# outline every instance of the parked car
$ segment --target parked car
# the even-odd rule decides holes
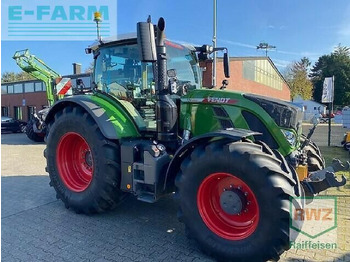
[[[326,114],[322,114],[322,117],[325,118],[329,118],[329,114],[328,113]],[[334,112],[333,114],[332,112],[330,115],[331,118],[334,118],[335,116]]]
[[[327,112],[326,114],[322,114],[322,118],[320,119],[320,123],[328,123],[329,121],[329,115]],[[335,114],[333,113],[332,114],[331,112],[330,117],[332,120],[335,116]]]
[[[6,117],[2,116],[1,119],[1,133],[6,132],[15,132],[13,133],[20,132],[25,132],[27,123],[23,121],[17,120],[10,117]]]

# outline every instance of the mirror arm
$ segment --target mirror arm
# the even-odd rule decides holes
[[[220,51],[224,51],[226,54],[228,49],[225,47],[215,47],[217,48],[213,48],[213,52]]]

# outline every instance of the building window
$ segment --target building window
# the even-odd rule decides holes
[[[9,107],[2,106],[1,109],[1,116],[9,116]]]
[[[14,86],[12,85],[8,85],[7,88],[7,93],[10,94],[14,93]]]
[[[33,82],[31,83],[25,83],[24,86],[24,91],[25,93],[34,92],[34,84]]]
[[[23,118],[23,116],[22,107],[14,106],[14,118],[20,120],[24,119]]]
[[[23,93],[23,84],[15,84],[14,87],[14,93]]]
[[[42,83],[40,82],[36,82],[35,85],[35,92],[38,92],[43,91]]]
[[[243,61],[243,77],[248,80],[255,81],[255,65],[254,61],[249,61]]]
[[[243,78],[260,83],[261,84],[268,86],[275,89],[282,90],[283,82],[281,78],[274,68],[273,68],[268,60],[245,60],[247,61],[243,61]]]
[[[7,85],[1,85],[1,94],[7,94]]]

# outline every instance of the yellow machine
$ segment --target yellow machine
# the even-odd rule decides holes
[[[343,141],[341,142],[345,149],[349,151],[350,151],[350,131],[345,133]]]

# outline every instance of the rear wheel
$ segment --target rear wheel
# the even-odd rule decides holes
[[[55,189],[57,193],[57,197],[62,200],[67,208],[71,208],[80,213],[93,213],[102,212],[114,208],[121,199],[123,193],[119,190],[120,180],[120,154],[118,144],[106,139],[102,134],[99,128],[90,115],[82,109],[78,107],[67,107],[63,111],[56,114],[54,122],[49,125],[49,131],[45,153],[47,160],[47,170],[50,176],[51,184]]]
[[[35,121],[36,120],[32,119],[30,120],[29,120],[26,126],[26,128],[25,132],[28,138],[35,142],[44,142],[45,133],[36,133],[34,130],[33,125],[35,125]]]
[[[189,236],[198,242],[203,251],[220,260],[229,261],[265,261],[271,259],[278,259],[280,254],[285,250],[289,249],[289,217],[290,197],[301,196],[302,193],[299,182],[295,180],[294,175],[284,161],[279,160],[276,154],[270,149],[266,150],[263,146],[249,142],[240,141],[235,143],[218,142],[196,147],[192,154],[182,163],[181,168],[176,180],[177,192],[180,204],[179,218],[185,225]],[[293,201],[297,208],[301,208],[301,204]]]

